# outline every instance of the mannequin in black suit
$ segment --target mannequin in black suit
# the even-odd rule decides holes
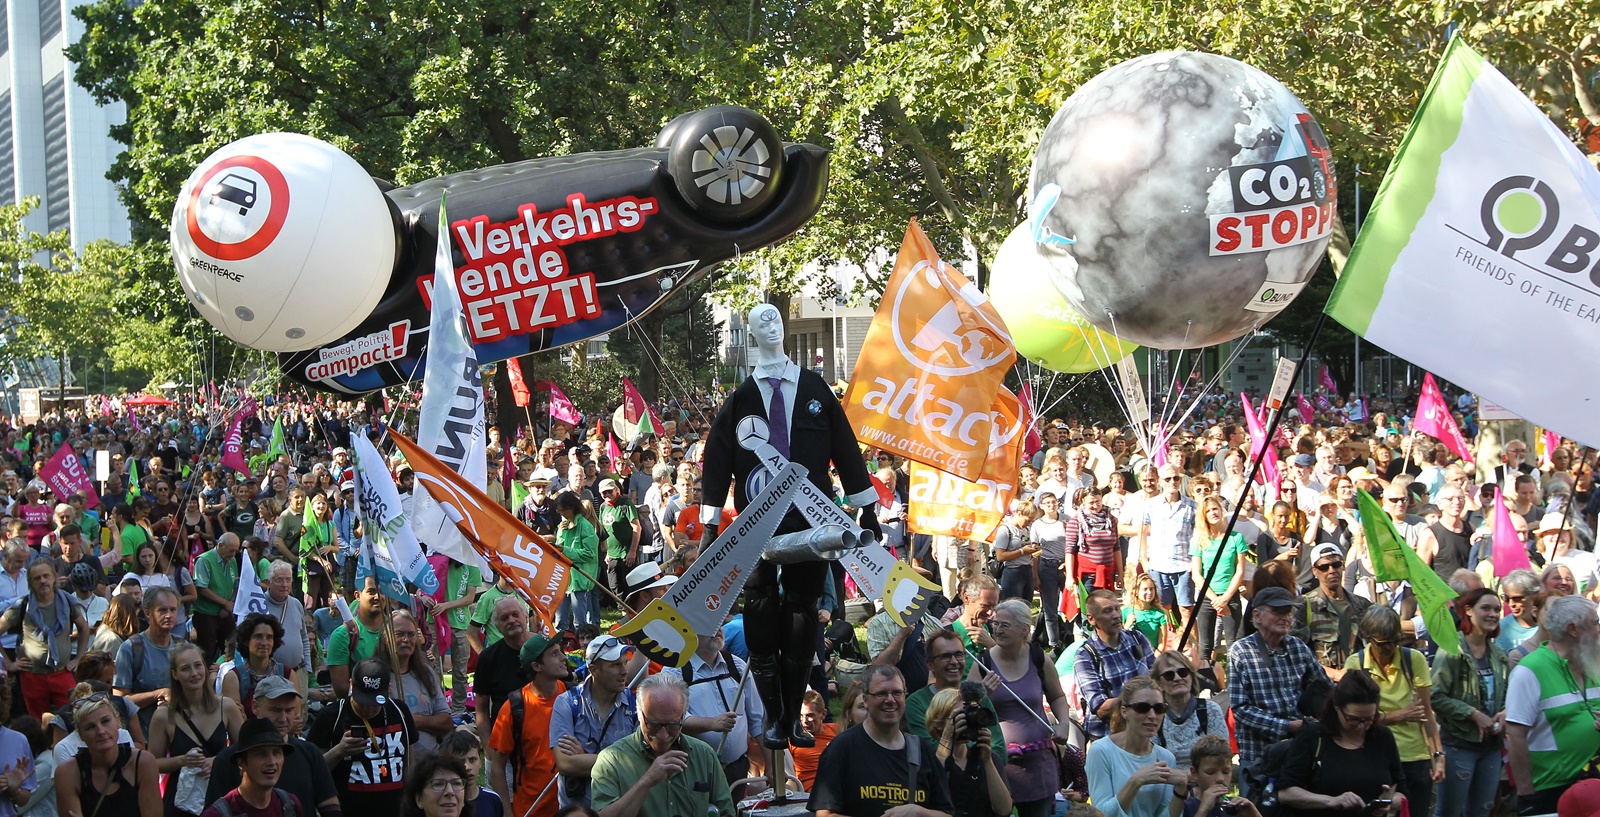
[[[757,345],[756,369],[723,404],[713,422],[706,448],[702,486],[702,519],[706,523],[702,550],[716,537],[715,522],[731,488],[736,509],[741,511],[764,483],[756,455],[738,445],[734,433],[739,420],[753,415],[769,421],[769,441],[783,454],[807,469],[810,481],[827,496],[834,496],[829,466],[836,468],[851,506],[862,509],[860,525],[881,537],[882,533],[872,509],[878,498],[843,408],[822,377],[793,363],[783,351],[784,327],[778,308],[763,303],[749,312],[749,329]],[[763,744],[772,749],[814,745],[812,736],[797,725],[817,646],[818,608],[830,565],[820,561],[784,565],[780,585],[778,567],[764,560],[758,563],[745,587],[745,637],[750,657],[749,672],[768,714]],[[791,510],[777,529],[781,534],[813,527],[797,510]],[[781,410],[788,423],[775,422],[776,410]],[[782,409],[775,409],[775,395]]]

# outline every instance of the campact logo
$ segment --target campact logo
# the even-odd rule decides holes
[[[1540,266],[1556,272],[1576,275],[1587,271],[1591,284],[1600,284],[1600,230],[1574,222],[1562,232],[1560,200],[1550,185],[1531,176],[1509,176],[1489,188],[1480,206],[1480,219],[1487,238],[1485,246],[1530,266]],[[1532,261],[1519,255],[1536,257],[1543,256],[1542,261]]]

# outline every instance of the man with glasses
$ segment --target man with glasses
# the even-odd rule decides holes
[[[736,813],[727,783],[723,778],[715,750],[702,740],[683,734],[689,703],[689,690],[681,677],[666,672],[646,678],[639,687],[638,730],[602,750],[593,764],[593,807],[604,817],[668,816],[695,817],[733,817]]]
[[[944,764],[939,761],[934,742],[901,730],[907,690],[898,670],[890,666],[873,665],[861,678],[868,715],[859,728],[849,729],[832,740],[820,759],[808,807],[818,817],[875,817],[886,814],[928,817],[947,816],[953,811]]]
[[[1304,610],[1293,627],[1294,634],[1308,644],[1330,679],[1336,681],[1343,677],[1346,659],[1363,648],[1358,629],[1361,617],[1371,605],[1371,601],[1346,592],[1342,585],[1346,561],[1336,545],[1324,543],[1312,549],[1310,560],[1317,587],[1303,596]]]
[[[1491,473],[1490,481],[1500,485],[1503,491],[1509,493],[1513,492],[1515,479],[1520,476],[1528,476],[1534,480],[1537,489],[1540,472],[1526,461],[1528,450],[1526,442],[1519,440],[1509,440],[1503,448],[1503,464],[1495,466]]]
[[[1600,699],[1600,677],[1592,670],[1600,656],[1600,626],[1596,626],[1596,603],[1576,595],[1550,599],[1541,618],[1548,640],[1509,671],[1504,717],[1509,771],[1515,783],[1521,814],[1544,814],[1556,812],[1561,795],[1586,772],[1600,746],[1600,731],[1594,728],[1593,702]]]
[[[1299,732],[1306,716],[1298,710],[1301,693],[1313,683],[1326,680],[1326,674],[1308,645],[1290,634],[1296,614],[1297,597],[1279,587],[1268,587],[1258,591],[1251,603],[1251,616],[1258,631],[1235,642],[1228,650],[1229,693],[1241,768],[1241,795],[1253,801],[1259,798],[1268,780],[1257,772],[1268,747]]]
[[[932,740],[938,739],[928,733],[926,725],[926,711],[936,693],[946,690],[959,690],[960,684],[967,676],[967,664],[971,659],[960,636],[953,629],[944,629],[933,634],[927,641],[926,652],[930,683],[908,695],[904,707],[904,722],[910,733]],[[1004,735],[1000,730],[992,730],[991,747],[997,758],[1005,755],[1006,747]],[[986,695],[982,700],[983,707],[993,712],[995,707]]]
[[[1159,473],[1162,485],[1162,495],[1145,503],[1137,548],[1137,561],[1152,577],[1156,585],[1159,603],[1167,610],[1174,629],[1180,628],[1193,612],[1195,592],[1191,571],[1189,546],[1194,534],[1194,527],[1198,506],[1195,499],[1184,497],[1181,492],[1183,476],[1176,466],[1170,463],[1161,467]]]
[[[1461,489],[1448,484],[1437,494],[1437,502],[1440,512],[1440,520],[1419,531],[1415,548],[1417,554],[1425,564],[1429,564],[1441,579],[1447,582],[1458,569],[1471,569],[1469,564],[1471,551],[1470,536],[1472,531],[1465,521],[1466,501]]]
[[[1124,629],[1120,598],[1108,589],[1097,589],[1089,593],[1083,610],[1093,629],[1085,639],[1074,660],[1073,673],[1083,700],[1084,731],[1093,738],[1106,737],[1111,714],[1115,709],[1123,686],[1129,679],[1147,674],[1154,663],[1154,650],[1146,637],[1137,630]],[[1007,623],[997,621],[993,626],[999,628]]]
[[[639,714],[634,691],[628,688],[629,675],[628,662],[634,649],[613,635],[603,635],[590,642],[585,655],[590,675],[582,684],[561,694],[552,707],[549,736],[560,778],[560,802],[563,807],[573,802],[589,805],[591,777],[601,751],[628,736]],[[712,751],[710,755],[717,781],[724,781]],[[686,700],[675,718],[680,725],[687,707]],[[658,712],[655,720],[664,721],[670,719]],[[693,812],[677,812],[687,817],[699,817]],[[620,796],[625,789],[615,789],[612,797]]]

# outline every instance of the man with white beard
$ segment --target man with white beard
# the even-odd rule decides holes
[[[1510,770],[1519,795],[1519,811],[1523,814],[1554,813],[1561,795],[1584,773],[1600,748],[1600,717],[1591,707],[1591,702],[1600,702],[1600,630],[1595,603],[1580,596],[1564,596],[1547,601],[1539,618],[1549,640],[1513,668],[1508,679],[1505,717]]]

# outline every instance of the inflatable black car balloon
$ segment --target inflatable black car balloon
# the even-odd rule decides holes
[[[782,144],[766,119],[742,107],[720,106],[682,115],[665,125],[654,147],[536,159],[454,174],[382,191],[345,154],[319,141],[292,134],[266,134],[234,143],[210,156],[187,182],[174,214],[172,240],[178,274],[191,301],[219,331],[250,347],[278,351],[283,368],[294,380],[324,391],[360,393],[419,379],[426,344],[440,202],[446,202],[454,264],[471,337],[481,364],[554,348],[612,332],[649,311],[723,261],[782,240],[803,226],[821,207],[826,188],[827,152],[810,144]]]

